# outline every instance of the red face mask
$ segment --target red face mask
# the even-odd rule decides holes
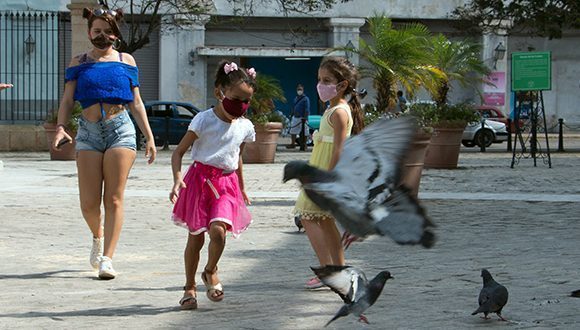
[[[230,99],[226,97],[222,100],[222,104],[223,106],[225,111],[232,116],[236,118],[243,116],[247,111],[250,105],[250,101],[234,100]]]

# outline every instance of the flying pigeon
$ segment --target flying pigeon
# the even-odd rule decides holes
[[[310,267],[320,280],[340,296],[345,303],[336,314],[325,326],[325,327],[338,318],[352,314],[359,317],[359,321],[369,324],[368,320],[363,313],[374,304],[380,295],[387,280],[393,278],[389,271],[383,271],[378,274],[369,282],[364,274],[360,269],[350,266],[344,266],[326,265],[328,266],[317,268]]]
[[[480,292],[478,301],[480,307],[471,314],[475,315],[479,313],[485,313],[483,318],[488,319],[488,313],[496,313],[502,321],[508,321],[501,314],[502,309],[506,304],[508,300],[508,290],[502,285],[496,282],[487,269],[482,269],[481,276],[483,279],[483,287]]]
[[[431,230],[434,225],[427,217],[424,210],[410,193],[409,189],[399,184],[403,159],[416,131],[414,121],[409,118],[381,119],[367,127],[360,134],[350,138],[345,142],[340,159],[333,170],[329,171],[316,168],[303,161],[291,161],[285,165],[283,182],[298,178],[307,196],[322,209],[329,211],[346,231],[358,237],[363,238],[372,234],[387,235],[400,244],[420,244],[428,248],[434,245],[435,237]]]

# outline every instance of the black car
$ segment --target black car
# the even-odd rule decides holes
[[[193,117],[202,111],[191,103],[168,101],[150,101],[145,103],[145,107],[151,129],[157,146],[163,146],[166,144],[178,144],[185,134],[190,123]],[[145,140],[136,123],[132,117],[132,119],[137,129],[137,143],[138,149],[142,147]]]

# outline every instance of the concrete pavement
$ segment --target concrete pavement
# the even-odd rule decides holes
[[[212,303],[206,297],[199,279],[199,311],[179,312],[177,305],[184,281],[182,253],[187,233],[169,222],[171,207],[167,199],[171,185],[170,152],[161,152],[155,164],[148,167],[141,153],[131,174],[127,189],[125,226],[114,260],[119,277],[111,281],[97,281],[88,263],[90,236],[79,211],[74,162],[49,161],[48,153],[0,153],[4,168],[0,172],[0,328],[140,328],[317,329],[322,327],[342,305],[339,297],[327,289],[309,293],[301,288],[311,274],[308,265],[317,265],[305,235],[296,233],[291,214],[297,183],[281,184],[282,167],[289,159],[308,159],[308,152],[288,151],[279,147],[275,164],[245,165],[246,185],[253,202],[250,208],[255,222],[239,239],[229,239],[220,266],[220,276],[225,288],[226,299],[220,303]],[[462,152],[458,170],[425,170],[421,186],[420,197],[437,226],[438,242],[432,250],[396,245],[390,239],[374,237],[353,245],[347,253],[348,263],[361,267],[371,276],[384,269],[390,270],[396,279],[389,281],[377,303],[367,313],[372,329],[394,328],[399,329],[533,328],[580,328],[580,299],[567,297],[572,290],[580,289],[579,209],[580,193],[580,153],[552,154],[552,170],[541,163],[534,168],[531,161],[524,158],[516,168],[510,170],[511,155],[499,151],[485,153]],[[503,314],[512,322],[486,321],[470,314],[477,306],[477,295],[481,287],[480,270],[487,267],[497,281],[508,287],[511,296]],[[341,318],[328,328],[347,329],[364,327],[352,318]]]

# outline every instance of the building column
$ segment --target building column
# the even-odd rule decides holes
[[[509,52],[508,45],[508,37],[504,34],[484,34],[482,38],[482,43],[483,61],[491,69],[490,80],[495,86],[484,84],[482,89],[484,97],[484,104],[492,105],[500,109],[504,114],[509,115],[510,111],[511,87],[510,70],[508,67]],[[503,56],[498,57],[497,47],[505,49]]]
[[[161,28],[162,30],[159,46],[160,48],[160,53],[159,78],[160,76],[159,91],[160,99],[165,100],[189,102],[203,109],[206,107],[207,103],[206,97],[207,93],[207,65],[206,57],[197,55],[197,48],[205,46],[205,25],[209,20],[209,15],[198,16],[194,23],[188,22],[186,26],[176,27],[172,21],[180,18],[175,16],[171,17],[167,17]]]
[[[92,46],[88,37],[88,33],[87,20],[83,18],[83,7],[92,8],[99,7],[98,1],[82,0],[71,0],[71,3],[66,6],[70,10],[71,16],[71,54],[73,57],[79,54],[85,53],[91,50]]]
[[[359,45],[359,41],[360,27],[365,24],[365,18],[330,18],[327,23],[331,30],[329,38],[328,46],[332,48],[339,47],[350,47],[358,49]],[[332,55],[341,56],[345,56],[355,65],[359,65],[359,56],[356,54],[348,52],[333,52]]]

